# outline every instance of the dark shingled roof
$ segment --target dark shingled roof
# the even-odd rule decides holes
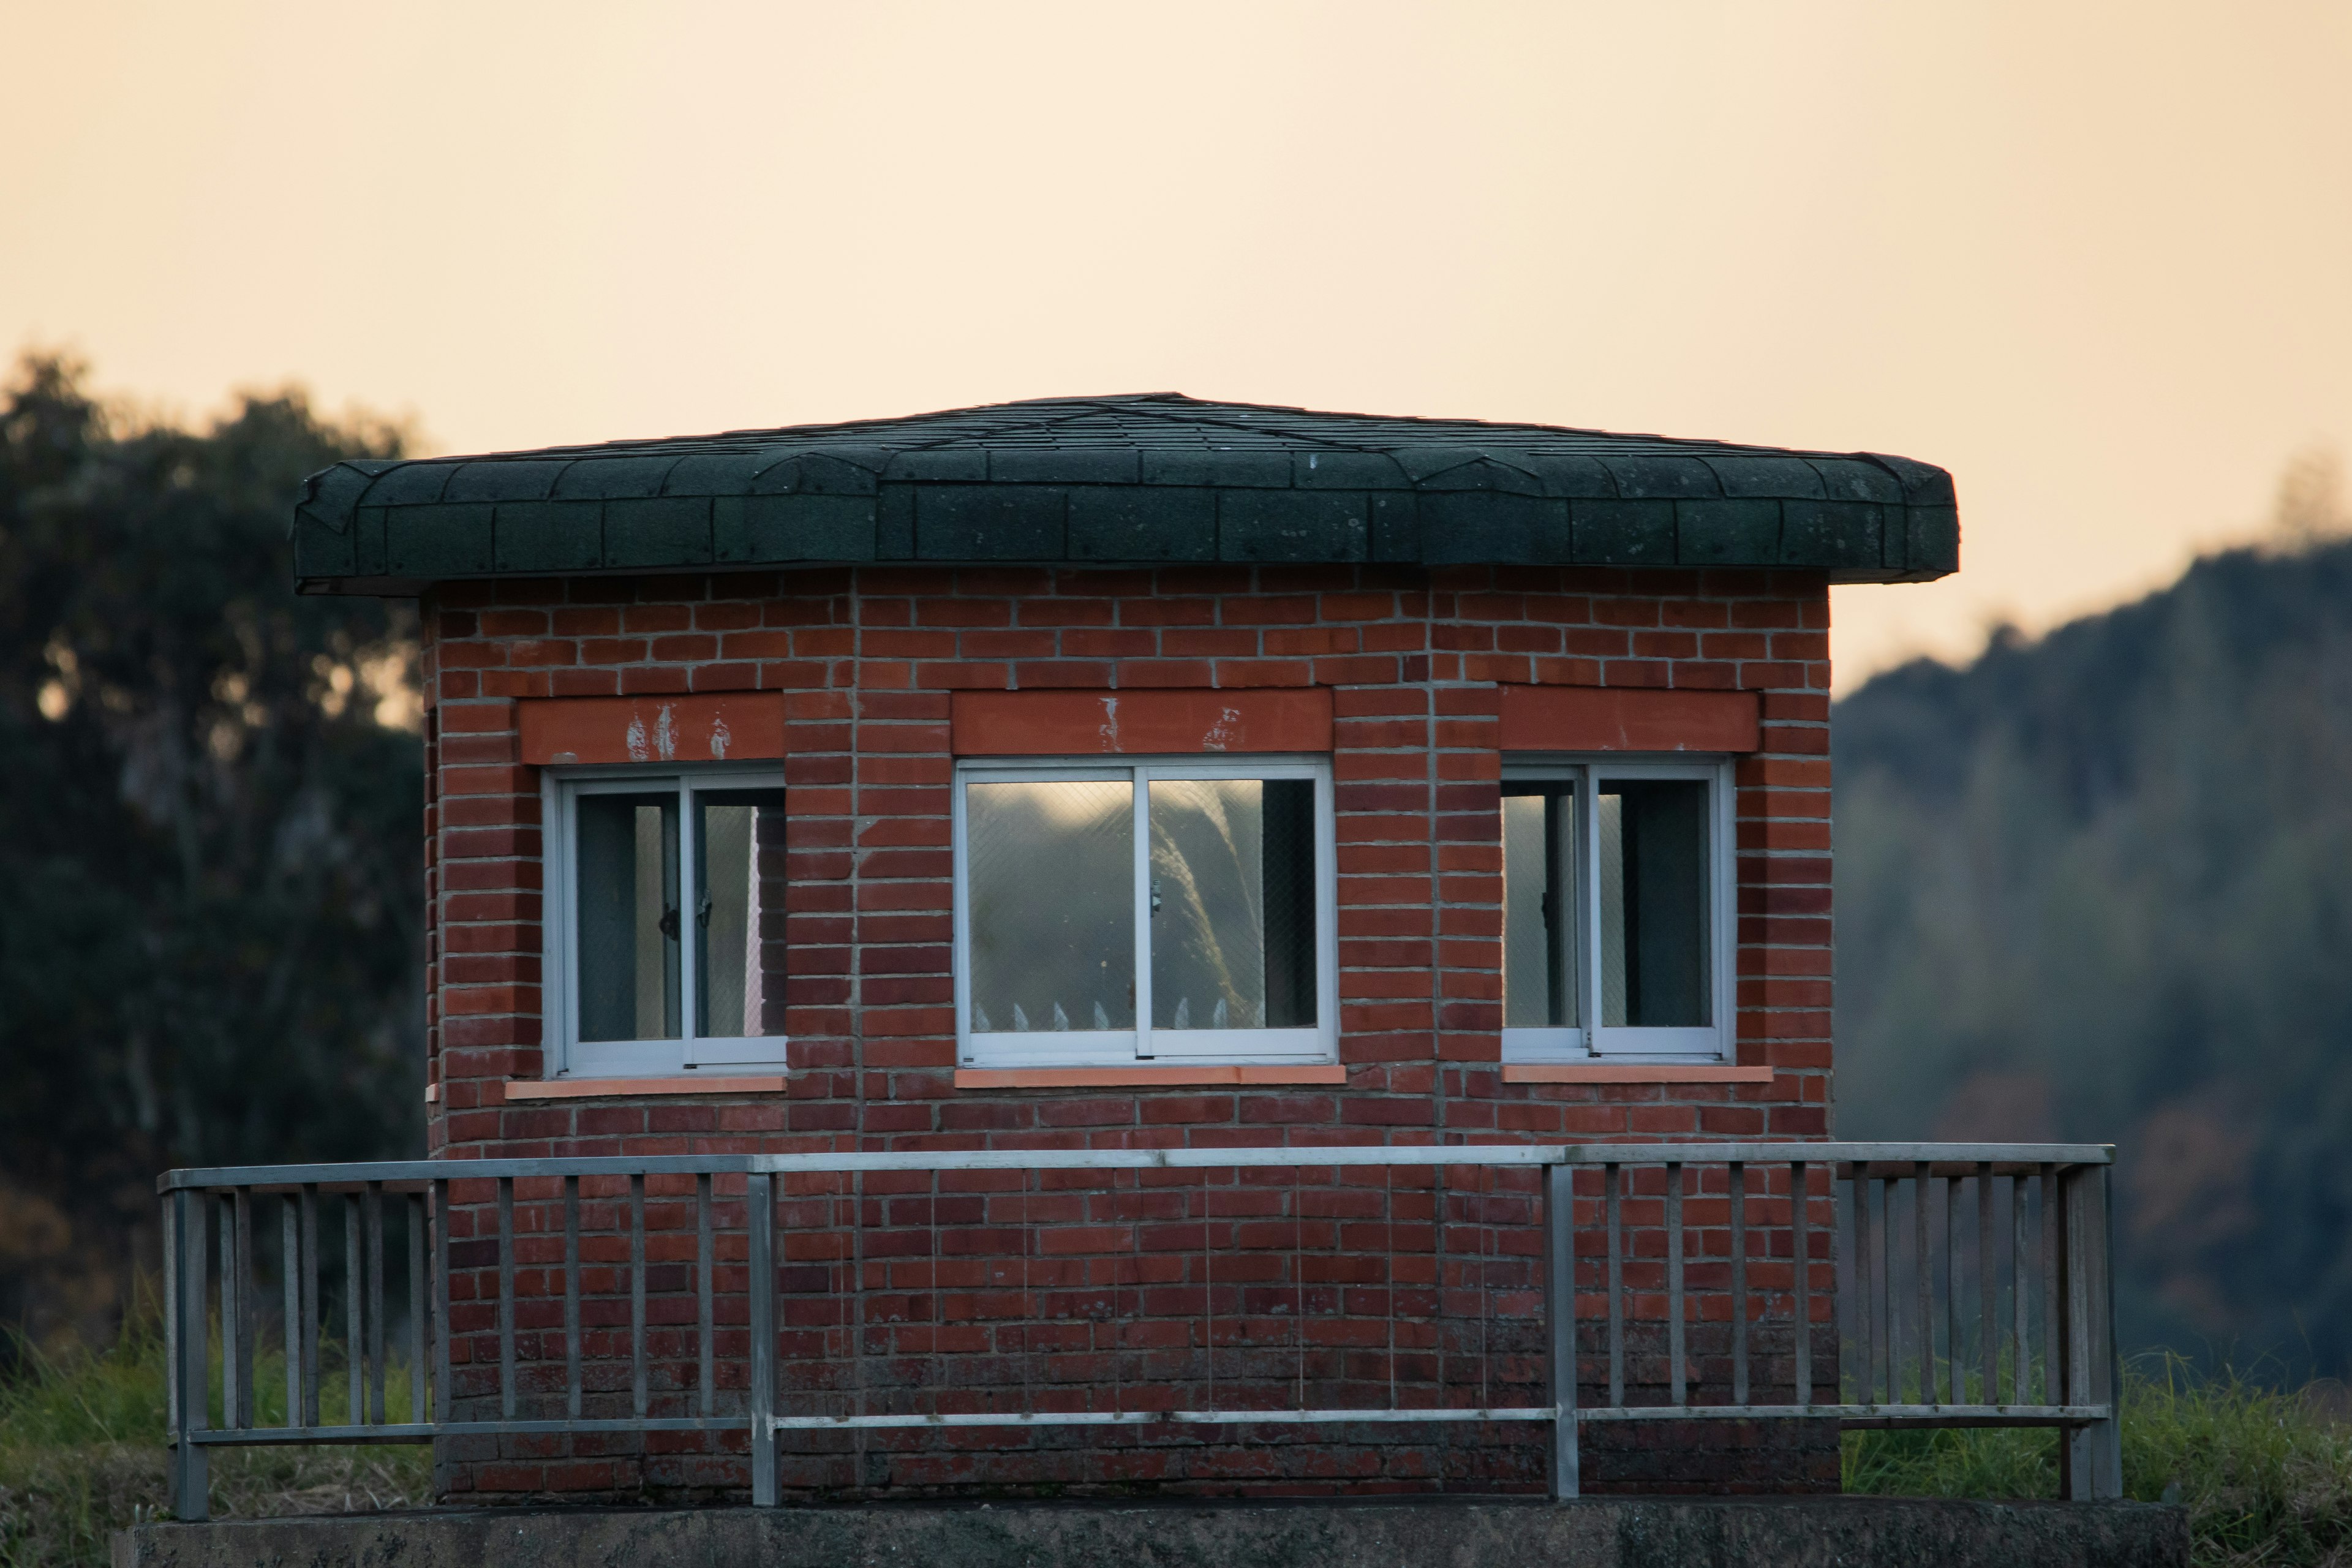
[[[293,521],[297,578],[303,590],[407,594],[430,582],[488,577],[866,563],[1128,564],[1195,562],[1581,564],[1821,569],[1840,582],[1926,581],[1957,570],[1958,536],[1953,485],[1945,469],[1896,457],[1800,451],[1532,426],[1324,413],[1153,395],[1036,400],[897,418],[470,457],[346,461],[307,479]]]

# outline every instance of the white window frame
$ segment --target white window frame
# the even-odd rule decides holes
[[[1243,754],[1202,757],[982,759],[958,763],[952,793],[954,998],[959,1066],[986,1068],[1091,1067],[1326,1063],[1337,1061],[1339,1001],[1335,832],[1332,774],[1328,758]],[[1135,829],[1136,1027],[1131,1030],[1080,1030],[975,1033],[971,1027],[971,945],[965,787],[972,783],[1079,781],[1132,779]],[[1307,779],[1314,783],[1317,1023],[1311,1027],[1279,1029],[1155,1029],[1151,1026],[1149,785],[1154,779],[1250,780]]]
[[[547,1079],[681,1077],[715,1068],[786,1069],[789,1042],[783,1035],[719,1038],[695,1036],[698,921],[680,920],[680,1039],[584,1042],[578,1039],[578,885],[576,850],[576,802],[583,795],[677,792],[679,802],[679,892],[681,911],[695,908],[695,795],[701,792],[786,788],[783,775],[774,763],[710,764],[675,768],[625,764],[542,770],[543,958],[542,978],[543,1058]]]
[[[1507,755],[1501,772],[1505,784],[1540,783],[1573,785],[1577,805],[1576,896],[1580,901],[1579,1023],[1573,1026],[1504,1027],[1501,1031],[1502,1060],[1510,1064],[1556,1064],[1599,1060],[1661,1063],[1729,1062],[1736,1058],[1737,862],[1734,763],[1730,758],[1688,759],[1622,754],[1517,754]],[[1695,1027],[1601,1026],[1594,1016],[1601,994],[1601,962],[1597,780],[1699,779],[1709,784],[1709,820],[1711,1025]]]

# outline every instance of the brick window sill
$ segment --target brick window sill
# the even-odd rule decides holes
[[[1297,1085],[1345,1086],[1347,1069],[1338,1063],[1292,1066],[1255,1065],[1045,1068],[959,1068],[954,1074],[954,1086],[960,1089],[989,1089]]]
[[[1617,1063],[1505,1064],[1500,1070],[1503,1083],[1544,1084],[1764,1083],[1771,1081],[1775,1070],[1769,1066],[1744,1066],[1722,1063]]]
[[[953,1083],[958,1089],[1346,1085],[1346,1068],[1335,1063],[1295,1066],[1242,1065],[1121,1068],[957,1069]],[[782,1075],[513,1080],[500,1086],[506,1101],[782,1092],[787,1085]],[[1502,1065],[1502,1082],[1529,1084],[1696,1083],[1765,1083],[1775,1075],[1771,1067],[1723,1064],[1604,1063],[1521,1064]],[[427,1086],[426,1103],[438,1103],[440,1084]]]
[[[592,1078],[543,1080],[509,1080],[503,1085],[507,1102],[597,1098],[618,1098],[782,1092],[788,1080],[782,1074],[734,1076],[692,1074],[661,1078]]]

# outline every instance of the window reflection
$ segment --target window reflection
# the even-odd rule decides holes
[[[680,1035],[680,952],[677,796],[672,792],[656,795],[597,794],[581,796],[577,806],[580,1038],[588,1041],[677,1038]]]
[[[1601,1022],[1604,1026],[1668,1027],[1708,1026],[1711,1020],[1707,784],[1700,780],[1601,780],[1597,785]]]
[[[782,792],[730,790],[697,793],[698,903],[697,1034],[706,1037],[778,1036],[784,1034],[784,810]]]
[[[1521,787],[1503,799],[1505,915],[1504,993],[1506,1027],[1571,1027],[1579,1026],[1578,990],[1580,966],[1578,925],[1580,911],[1573,870],[1577,839],[1574,787],[1546,784]]]
[[[1150,783],[1152,1025],[1156,1028],[1181,1030],[1309,1027],[1317,1022],[1313,781],[1160,779]]]
[[[971,783],[966,794],[971,1029],[977,1033],[1134,1028],[1135,1017],[1133,784],[1122,780]]]

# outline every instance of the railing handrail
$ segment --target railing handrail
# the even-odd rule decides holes
[[[471,1158],[175,1169],[157,1177],[158,1192],[242,1186],[268,1191],[282,1187],[603,1175],[800,1174],[973,1170],[1171,1169],[1353,1166],[1401,1167],[1796,1163],[1848,1166],[1993,1166],[2004,1175],[2016,1167],[2103,1165],[2114,1163],[2110,1144],[1805,1141],[1724,1142],[1676,1140],[1642,1142],[1421,1145],[1234,1146],[1148,1149],[969,1149],[654,1156]]]

